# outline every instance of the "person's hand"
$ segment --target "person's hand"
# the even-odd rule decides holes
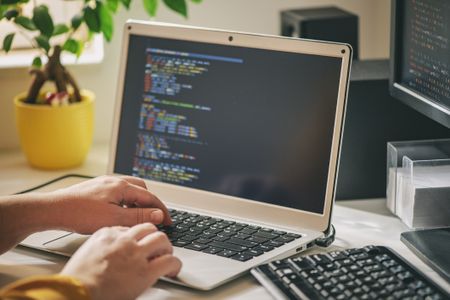
[[[107,299],[111,300],[118,299],[123,300],[134,299],[141,294],[144,290],[152,285],[162,276],[174,277],[179,273],[181,266],[180,260],[173,256],[173,248],[165,234],[157,231],[154,225],[148,223],[135,226],[131,228],[120,227],[104,228],[96,232],[74,255],[62,270],[61,274],[75,277],[82,282],[89,291],[93,299]]]
[[[51,195],[55,200],[59,222],[63,225],[63,229],[69,230],[84,234],[90,234],[103,227],[110,226],[133,226],[140,223],[149,222],[155,224],[163,223],[165,225],[171,224],[170,216],[166,207],[158,198],[147,190],[143,180],[129,176],[101,176],[69,187],[52,192]]]

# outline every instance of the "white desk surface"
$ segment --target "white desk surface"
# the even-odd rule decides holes
[[[348,201],[338,201],[334,208],[333,219],[337,234],[335,243],[325,251],[354,247],[359,247],[371,244],[391,247],[419,269],[434,280],[448,291],[450,291],[450,284],[433,271],[415,256],[400,240],[400,233],[409,229],[397,218],[391,215],[385,206],[385,199],[374,199],[370,200]],[[107,145],[95,145],[83,166],[71,170],[47,171],[33,169],[27,164],[23,155],[18,150],[0,151],[0,195],[6,195],[29,188],[68,173],[74,173],[94,176],[104,174],[106,170],[108,148]],[[210,292],[200,292],[163,282],[157,283],[155,287],[149,289],[138,299],[177,299],[181,298],[198,299],[272,299],[270,295],[248,274]],[[17,279],[32,275],[57,273],[67,260],[59,256],[32,250],[22,247],[18,247],[0,256],[0,287]],[[303,252],[306,254],[320,252],[324,250],[318,248]]]

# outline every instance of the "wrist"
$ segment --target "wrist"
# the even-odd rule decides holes
[[[29,235],[36,232],[51,229],[55,229],[60,228],[61,220],[59,214],[57,213],[58,207],[57,203],[52,198],[50,194],[44,193],[30,193],[28,194],[0,197],[0,234],[1,238],[0,243],[0,254],[13,247]]]
[[[1,201],[1,208],[2,226],[4,233],[13,233],[21,235],[28,235],[35,232],[52,229],[59,229],[61,224],[61,217],[59,213],[58,203],[50,193],[31,193],[27,194],[23,194],[10,196]]]

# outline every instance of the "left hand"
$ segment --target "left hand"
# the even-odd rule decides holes
[[[73,231],[84,234],[90,234],[103,227],[110,226],[125,226],[130,227],[140,223],[150,222],[148,223],[170,225],[171,221],[169,213],[165,205],[156,196],[149,192],[146,188],[145,182],[141,179],[129,176],[101,176],[51,193],[52,198],[54,198],[60,220],[64,228]]]
[[[157,231],[156,227],[148,223],[134,226],[130,228],[117,226],[101,229],[91,236],[74,255],[62,270],[61,274],[74,277],[81,281],[88,290],[92,299],[125,300],[133,300],[146,289],[154,284],[162,276],[176,277],[181,267],[181,261],[173,255],[173,247],[165,234]]]

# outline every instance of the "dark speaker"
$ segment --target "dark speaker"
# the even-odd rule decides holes
[[[285,36],[305,38],[348,43],[353,47],[353,58],[356,59],[359,57],[358,44],[358,16],[352,13],[336,7],[321,7],[319,8],[311,8],[286,10],[281,12],[281,35]]]
[[[450,130],[405,105],[400,101],[390,96],[388,79],[389,71],[389,60],[379,60],[377,61],[353,61],[351,79],[349,89],[343,139],[338,176],[337,192],[336,199],[343,200],[348,199],[377,198],[386,196],[386,173],[387,141],[417,140],[450,137]]]

